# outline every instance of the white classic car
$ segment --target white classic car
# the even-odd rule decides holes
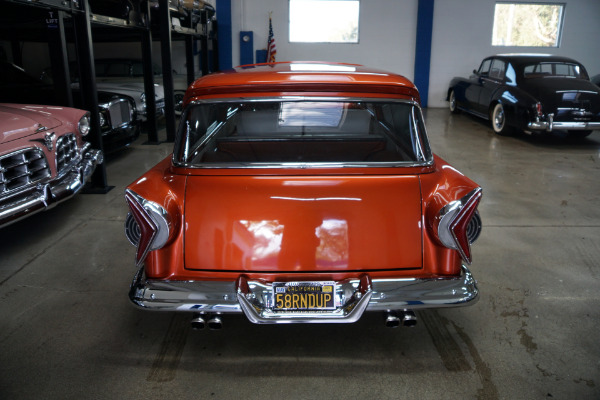
[[[97,82],[99,88],[101,84],[109,83],[130,84],[136,83],[143,85],[144,80],[142,60],[136,59],[126,59],[109,58],[105,59],[98,59],[95,61]],[[183,74],[173,74],[174,96],[175,111],[176,115],[181,115],[183,98],[188,86],[187,75]],[[162,82],[162,69],[157,65],[153,63],[153,69],[155,81]],[[160,99],[163,99],[163,109],[164,107],[164,91],[162,85],[158,85],[161,91],[157,90],[156,93],[160,95]]]

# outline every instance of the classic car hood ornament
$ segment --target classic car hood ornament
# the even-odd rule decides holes
[[[61,122],[57,119],[50,116],[45,107],[41,106],[25,105],[12,105],[9,107],[6,105],[0,105],[0,120],[4,123],[2,131],[0,134],[0,142],[5,143],[22,137],[36,134],[45,130],[50,130],[60,126]]]
[[[56,137],[55,133],[51,132],[47,132],[44,136],[44,138],[38,138],[30,140],[33,142],[38,142],[44,144],[49,151],[52,151],[54,146],[53,145],[56,138]]]

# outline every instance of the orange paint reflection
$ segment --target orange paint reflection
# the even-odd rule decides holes
[[[252,265],[267,265],[276,260],[279,265],[298,270],[308,267],[343,267],[348,265],[349,244],[348,225],[346,221],[334,219],[323,220],[314,218],[310,223],[305,216],[300,218],[304,224],[294,224],[290,220],[288,226],[295,228],[286,230],[285,225],[276,220],[270,221],[238,221],[234,242],[238,251],[243,253],[239,258],[244,260],[251,261]]]
[[[338,267],[348,267],[349,242],[348,235],[348,226],[347,222],[343,220],[330,219],[322,222],[321,226],[316,229],[316,235],[319,239],[320,243],[316,250],[315,256],[319,264],[330,265],[334,265]]]
[[[243,220],[239,223],[246,228],[248,232],[253,238],[252,244],[247,248],[251,248],[251,258],[253,262],[277,257],[280,251],[284,229],[284,225],[280,224],[278,220],[270,221],[245,221]]]

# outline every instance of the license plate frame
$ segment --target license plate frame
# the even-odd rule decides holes
[[[274,282],[272,285],[272,311],[297,312],[315,312],[332,311],[339,307],[338,300],[338,296],[336,296],[336,283],[332,281],[298,281],[296,282]]]

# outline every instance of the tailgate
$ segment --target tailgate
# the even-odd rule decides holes
[[[195,270],[277,272],[318,272],[359,271],[422,268],[422,215],[419,177],[411,176],[280,177],[214,176],[189,176],[187,182],[185,208],[185,268]]]

